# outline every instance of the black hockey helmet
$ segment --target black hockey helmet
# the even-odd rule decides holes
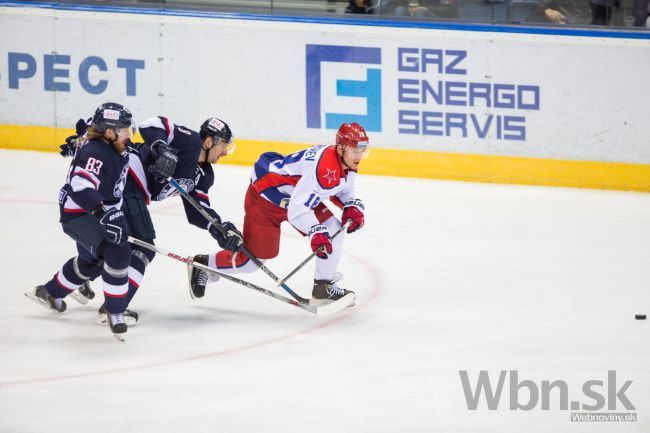
[[[222,140],[229,144],[232,142],[232,134],[231,130],[227,124],[223,121],[215,117],[210,117],[201,125],[200,132],[200,137],[203,141],[204,139],[209,136],[216,138],[218,140]]]
[[[92,119],[92,125],[98,132],[103,133],[109,128],[119,129],[120,128],[127,128],[132,126],[132,114],[127,108],[120,104],[112,102],[107,102],[97,108]]]

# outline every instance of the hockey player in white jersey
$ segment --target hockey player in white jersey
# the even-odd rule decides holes
[[[357,123],[341,124],[337,133],[335,145],[308,148],[287,156],[272,152],[263,153],[255,164],[250,183],[245,199],[245,215],[243,229],[244,245],[253,256],[261,260],[275,258],[279,251],[281,222],[287,221],[310,240],[310,246],[317,256],[311,304],[322,305],[333,302],[351,292],[337,286],[338,275],[337,270],[342,250],[343,236],[329,237],[343,225],[322,202],[327,199],[343,210],[342,221],[352,220],[347,232],[352,233],[364,226],[364,204],[355,194],[354,184],[360,162],[368,155],[368,137],[362,126]],[[258,268],[243,252],[223,250],[215,254],[196,255],[192,259],[225,273],[252,272]],[[196,268],[189,268],[191,296],[195,298],[204,296],[206,285],[211,277],[207,272]]]

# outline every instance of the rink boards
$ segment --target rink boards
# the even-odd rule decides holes
[[[79,117],[89,116],[98,104],[111,99],[129,106],[137,120],[164,114],[175,122],[195,129],[210,114],[225,119],[233,129],[238,148],[225,162],[250,165],[263,151],[288,152],[309,145],[331,143],[340,122],[357,121],[367,127],[373,148],[370,158],[363,163],[363,173],[445,179],[650,191],[649,102],[643,95],[650,95],[650,37],[647,33],[486,26],[397,23],[334,19],[297,19],[293,17],[211,14],[181,16],[167,11],[132,9],[21,7],[3,1],[0,8],[0,29],[13,37],[0,39],[0,147],[56,151]]]

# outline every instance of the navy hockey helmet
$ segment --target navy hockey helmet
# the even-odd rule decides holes
[[[111,102],[107,102],[97,108],[92,119],[92,125],[98,132],[103,133],[109,128],[119,129],[120,128],[127,128],[132,126],[132,114],[127,108],[120,104]]]
[[[209,136],[216,138],[218,140],[222,140],[229,144],[232,142],[232,134],[231,130],[227,124],[223,121],[215,117],[210,117],[201,125],[200,132],[200,138],[203,140]]]

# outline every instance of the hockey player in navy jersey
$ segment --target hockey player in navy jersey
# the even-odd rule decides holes
[[[124,210],[132,236],[152,244],[156,236],[154,227],[147,206],[151,201],[158,201],[179,195],[178,191],[166,181],[172,176],[192,196],[203,205],[216,220],[221,221],[220,217],[210,206],[208,191],[215,181],[212,164],[228,154],[233,148],[232,133],[228,125],[216,117],[208,118],[201,126],[199,132],[174,123],[166,117],[160,116],[142,122],[138,127],[145,143],[138,143],[129,147],[130,157],[130,166],[124,194]],[[191,224],[209,231],[223,249],[236,251],[242,243],[242,236],[231,222],[221,222],[219,228],[213,226],[189,204],[183,201],[187,219]],[[146,268],[156,255],[152,251],[133,245],[131,262],[128,270],[129,278],[128,303],[132,299],[141,284]],[[67,144],[61,146],[63,155],[74,153],[74,137],[70,137]],[[136,324],[139,316],[135,311],[127,310],[125,315],[128,325]],[[86,284],[79,289],[87,298],[92,292]],[[102,324],[106,319],[106,313],[100,308],[98,320]],[[83,135],[83,121],[77,123],[77,135]]]
[[[343,235],[333,239],[329,236],[341,227],[341,223],[322,202],[327,199],[343,210],[342,221],[352,220],[346,232],[351,233],[361,228],[364,223],[364,205],[355,193],[354,185],[360,161],[368,155],[368,138],[362,126],[357,123],[341,124],[336,136],[336,144],[331,146],[317,146],[286,156],[273,152],[263,153],[256,163],[251,178],[251,182],[245,197],[244,245],[249,252],[258,259],[270,259],[277,256],[279,249],[281,223],[287,221],[300,232],[309,237],[312,250],[317,252],[317,258],[311,302],[315,305],[323,305],[335,301],[351,292],[337,286],[340,275],[337,270],[341,255]],[[226,273],[251,272],[259,268],[241,252],[223,250],[216,254],[196,255],[193,260]],[[213,278],[207,271],[192,267],[189,271],[190,286],[192,297],[203,297],[207,283]]]
[[[64,232],[76,242],[78,255],[68,260],[50,281],[27,292],[27,296],[50,309],[62,313],[67,309],[64,298],[88,280],[101,276],[103,281],[104,305],[110,329],[117,338],[122,339],[127,327],[123,315],[127,307],[128,277],[128,268],[131,257],[131,249],[127,242],[128,228],[122,209],[124,187],[126,182],[129,159],[125,151],[127,142],[132,135],[132,116],[129,110],[117,103],[105,103],[96,110],[86,136],[86,143],[78,149],[71,163],[65,184],[59,192],[60,220]]]

